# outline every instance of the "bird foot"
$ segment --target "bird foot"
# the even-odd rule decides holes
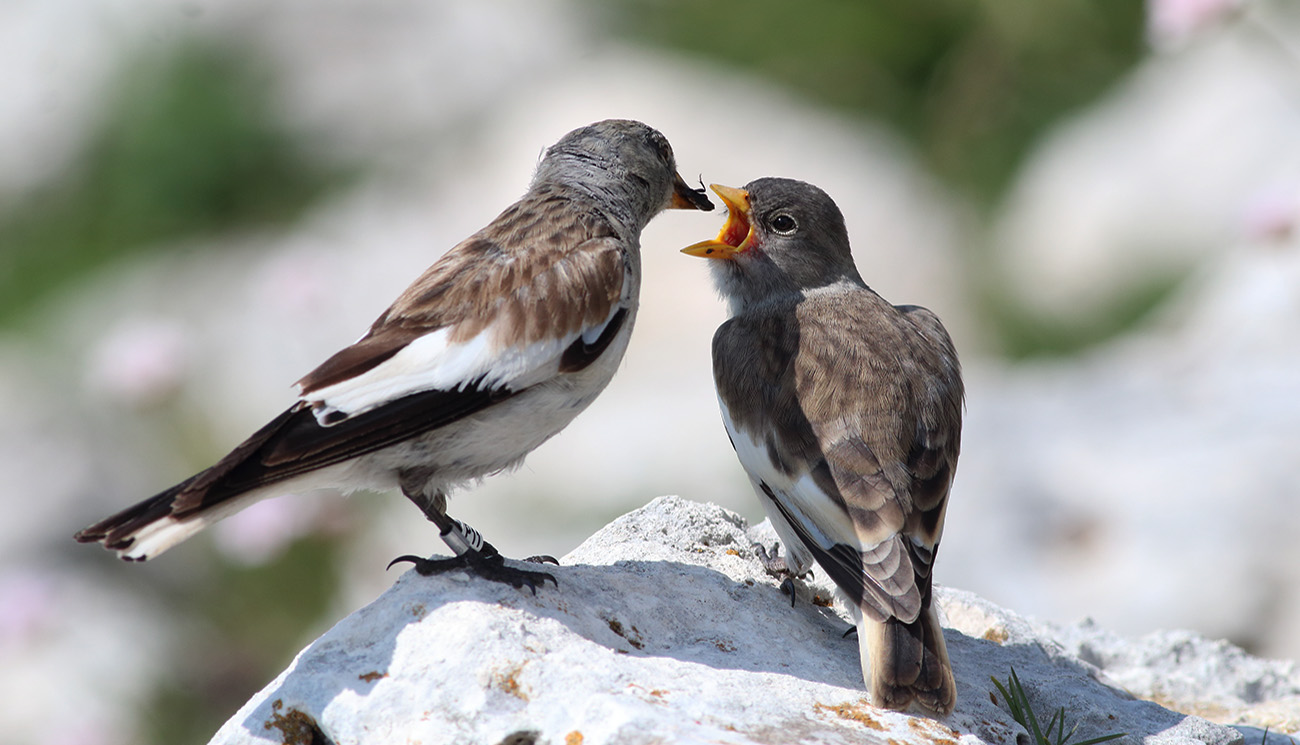
[[[549,555],[536,555],[527,557],[521,560],[526,562],[540,564],[544,563],[559,566],[558,560]]]
[[[413,555],[404,555],[396,558],[387,566],[390,568],[397,563],[410,562],[418,574],[426,577],[457,569],[465,569],[487,580],[508,584],[517,589],[527,587],[536,595],[538,585],[544,585],[547,579],[558,588],[558,582],[552,574],[546,572],[525,570],[505,565],[503,558],[494,551],[490,554],[474,551],[469,551],[458,556],[446,558],[425,558]]]
[[[802,579],[812,577],[812,570],[810,569],[798,574],[794,573],[789,567],[786,558],[780,554],[780,543],[774,543],[770,550],[761,544],[755,543],[750,546],[769,576]]]
[[[760,544],[756,543],[751,545],[751,549],[755,554],[764,568],[765,572],[771,576],[782,580],[779,586],[781,593],[790,595],[791,607],[795,607],[796,597],[796,586],[793,580],[811,577],[811,569],[800,574],[796,574],[789,568],[786,560],[780,553],[779,543],[775,543],[770,550]]]
[[[755,543],[750,547],[768,574],[774,577],[784,575],[789,577],[789,570],[784,559],[779,552],[779,544],[773,544],[771,551],[761,544]]]

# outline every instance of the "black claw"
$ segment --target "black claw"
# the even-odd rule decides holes
[[[535,555],[523,559],[523,561],[533,563],[548,563],[554,565],[559,566],[558,560],[549,555]]]
[[[558,582],[554,576],[545,572],[532,571],[506,566],[501,556],[495,553],[487,554],[468,552],[454,557],[433,559],[409,555],[399,556],[388,564],[389,568],[400,562],[408,562],[412,564],[415,571],[422,576],[429,576],[456,569],[466,569],[488,580],[508,584],[517,589],[526,587],[536,594],[538,585],[544,585],[548,579],[558,588]]]
[[[842,636],[842,639],[847,639],[850,635],[857,636],[857,626],[851,626],[846,630]]]
[[[517,589],[527,586],[535,596],[538,585],[544,585],[547,580],[551,581],[554,586],[558,588],[558,582],[552,574],[545,572],[525,570],[507,566],[499,557],[495,560],[476,565],[476,571],[485,578],[490,580],[509,584]]]
[[[408,562],[412,564],[415,571],[422,576],[430,576],[455,569],[470,568],[471,562],[466,555],[446,558],[427,558],[410,555],[404,555],[396,558],[389,564],[388,569],[400,562]]]
[[[791,577],[787,576],[781,583],[779,586],[779,590],[783,593],[788,593],[790,597],[790,604],[793,609],[795,607],[796,595],[796,587]]]
[[[409,562],[418,566],[422,563],[428,561],[427,559],[410,554],[397,557],[391,561],[386,567],[386,571],[390,569],[395,565],[402,562]]]

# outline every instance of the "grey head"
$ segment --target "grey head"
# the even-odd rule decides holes
[[[798,180],[779,178],[760,178],[739,189],[717,185],[711,186],[729,209],[728,219],[718,237],[683,249],[686,254],[711,259],[716,284],[736,309],[781,296],[798,295],[808,290],[844,282],[865,286],[855,266],[842,213],[831,197],[818,187]]]
[[[674,155],[668,140],[658,131],[639,121],[611,119],[591,124],[568,133],[546,151],[534,177],[532,187],[556,187],[577,192],[590,198],[618,224],[636,236],[653,217],[666,208],[682,208],[708,211],[714,208],[702,189],[691,189],[677,173]]]

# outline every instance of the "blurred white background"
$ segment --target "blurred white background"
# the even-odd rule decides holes
[[[45,0],[0,5],[0,491],[0,729],[9,743],[199,742],[314,635],[374,597],[397,576],[382,569],[393,555],[442,551],[436,532],[398,495],[294,496],[263,503],[143,567],[70,541],[75,530],[205,467],[292,401],[291,383],[360,333],[426,265],[522,194],[541,150],[571,129],[604,117],[640,118],[669,136],[683,176],[736,186],[766,174],[806,179],[828,190],[845,212],[862,276],[887,299],[936,309],[955,337],[967,370],[969,415],[937,578],[1028,614],[1063,622],[1089,617],[1127,634],[1184,626],[1271,656],[1300,657],[1300,142],[1300,12],[1286,0],[1157,0],[1119,12],[1111,37],[1075,34],[1098,48],[1050,50],[1078,18],[1017,17],[1021,2],[989,0],[936,31],[907,16],[891,20],[916,31],[866,72],[821,54],[798,30],[811,25],[831,46],[861,42],[834,22],[782,20],[779,3],[762,3],[732,28],[698,26],[681,2],[280,0],[272,2]],[[721,504],[756,522],[762,515],[720,425],[709,367],[709,339],[725,314],[702,265],[676,249],[715,234],[721,216],[669,211],[644,232],[644,306],[623,368],[602,398],[519,470],[453,496],[450,513],[478,528],[507,555],[563,554],[610,519],[665,493]],[[1029,48],[1065,71],[998,100],[994,59],[1036,59]],[[872,75],[939,37],[959,38],[906,86],[878,86]],[[1089,94],[1070,92],[1072,67],[1088,74]],[[1095,4],[1063,4],[1089,26]],[[834,98],[861,81],[863,101]]]

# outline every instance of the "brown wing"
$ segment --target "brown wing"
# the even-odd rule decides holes
[[[868,290],[847,295],[807,301],[799,307],[800,353],[795,374],[799,402],[823,450],[824,465],[818,485],[839,495],[863,545],[870,547],[862,556],[862,570],[885,594],[881,598],[866,587],[864,608],[912,622],[929,592],[931,564],[941,536],[946,500],[959,452],[963,391],[955,349],[936,317],[924,308],[891,306]]]
[[[881,535],[892,536],[903,528],[903,516],[889,488],[879,489],[880,469],[870,451],[858,446],[854,438],[823,440],[821,435],[844,411],[857,418],[842,392],[860,389],[861,362],[844,339],[809,327],[792,302],[730,319],[714,336],[714,370],[720,401],[733,426],[760,446],[760,453],[736,448],[741,461],[799,539],[803,548],[858,605],[892,615],[913,614],[919,609],[919,600],[899,542],[879,539],[868,542],[850,539],[858,523],[867,522]],[[811,374],[819,381],[813,386],[800,379]],[[818,339],[811,350],[806,335],[811,332]],[[874,547],[863,553],[858,543]]]
[[[486,228],[453,248],[435,263],[380,316],[361,340],[337,353],[297,382],[303,395],[351,379],[383,363],[416,339],[441,328],[453,327],[451,342],[466,341],[500,320],[497,341],[503,346],[523,345],[552,336],[561,336],[606,320],[622,295],[625,257],[608,223],[598,214],[551,190],[539,190],[507,209]]]
[[[768,483],[759,482],[817,562],[870,617],[915,620],[930,589],[930,568],[942,528],[943,509],[959,447],[962,389],[955,353],[937,318],[922,309],[894,308],[870,291],[862,289],[830,296],[815,296],[800,303],[734,318],[721,326],[714,338],[714,364],[720,399],[734,425],[761,443],[767,463],[793,480],[807,473],[817,494],[776,494]],[[842,510],[842,518],[815,505],[823,497]],[[856,534],[855,546],[829,537]],[[841,519],[847,524],[820,524]]]

